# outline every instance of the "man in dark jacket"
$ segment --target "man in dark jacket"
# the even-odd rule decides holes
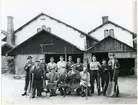
[[[22,95],[22,96],[27,95],[27,91],[30,81],[30,71],[32,67],[34,64],[32,61],[32,56],[28,56],[27,60],[27,64],[26,62],[24,69],[26,72],[25,81],[25,85],[24,89],[25,91]]]
[[[71,67],[74,63],[72,60],[72,56],[70,56],[69,55],[68,60],[66,67],[68,73],[71,69]]]
[[[42,67],[40,65],[40,61],[35,61],[35,65],[32,71],[31,72],[32,86],[32,98],[35,98],[35,93],[37,89],[37,96],[40,97],[41,97],[41,94],[43,86],[43,77],[44,79],[43,71]]]
[[[115,56],[113,52],[111,55],[110,53],[110,60],[108,62],[109,69],[110,75],[110,80],[113,81],[111,80],[115,81],[115,88],[116,88],[117,83],[118,85],[118,78],[120,65],[117,59],[115,59]],[[117,89],[113,89],[115,90]]]
[[[81,59],[79,58],[77,58],[76,69],[76,70],[80,72],[83,71],[83,64],[81,63]]]

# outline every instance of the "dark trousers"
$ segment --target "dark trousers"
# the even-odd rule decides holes
[[[36,96],[35,95],[37,89],[37,96],[41,96],[41,94],[42,88],[33,88],[32,91],[32,96]]]
[[[114,90],[116,90],[116,86],[118,85],[118,78],[119,70],[116,70],[115,73],[116,74],[114,74],[114,70],[110,70],[110,76],[109,74],[110,80],[110,81],[114,80],[115,83],[115,87]],[[114,76],[114,79],[113,78],[113,74]]]
[[[94,93],[94,83],[96,79],[97,88],[98,92],[99,95],[100,93],[100,75],[98,70],[91,70],[90,73],[90,80],[91,88],[91,92]]]
[[[26,93],[27,90],[29,85],[30,79],[28,75],[26,75],[25,80],[25,86],[24,89]]]
[[[32,96],[36,96],[35,95],[37,89],[37,96],[41,96],[41,94],[43,86],[43,81],[41,80],[35,80],[33,81],[32,90]]]
[[[109,81],[109,73],[110,72],[106,71],[102,73],[102,83],[103,93],[105,96],[106,91],[108,87]]]

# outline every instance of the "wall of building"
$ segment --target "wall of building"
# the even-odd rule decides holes
[[[23,42],[27,39],[31,37],[32,36],[37,33],[37,28],[41,28],[43,26],[41,25],[46,25],[46,27],[50,27],[51,29],[51,33],[52,33],[56,35],[61,38],[62,38],[67,41],[77,46],[81,49],[84,50],[85,38],[86,37],[85,35],[82,39],[80,36],[80,33],[77,31],[73,30],[73,29],[66,26],[56,21],[51,19],[48,17],[44,16],[40,16],[40,17],[25,27],[21,30],[15,33],[15,45],[18,45]],[[45,18],[45,20],[41,20],[44,18]]]
[[[118,58],[136,58],[137,56],[137,52],[136,51],[134,52],[115,52],[115,57]],[[108,53],[108,57],[110,54],[112,53]]]
[[[104,39],[104,30],[109,29],[114,29],[114,33],[115,37],[116,38],[121,41],[131,46],[132,48],[133,46],[133,39],[132,35],[128,32],[124,30],[122,30],[122,29],[115,26],[111,24],[107,24],[105,25],[94,32],[90,34],[92,36],[100,40]]]
[[[90,63],[91,59],[92,53],[88,53],[84,52],[83,60],[87,58],[89,61]]]
[[[33,57],[33,62],[35,62],[35,60],[41,60],[39,59],[44,58],[44,54],[28,54],[29,55],[25,54],[27,55],[19,55],[15,56],[15,68],[16,74],[20,75],[21,74],[25,74],[24,67],[27,61],[27,57],[30,55]]]

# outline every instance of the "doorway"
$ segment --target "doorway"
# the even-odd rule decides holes
[[[102,60],[105,59],[108,63],[109,57],[108,56],[108,52],[102,53],[104,52],[100,53],[92,53],[92,56],[95,55],[98,62],[99,61],[102,65]]]

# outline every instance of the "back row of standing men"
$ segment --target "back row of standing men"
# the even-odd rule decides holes
[[[94,81],[96,80],[98,95],[100,95],[101,91],[101,85],[102,87],[102,91],[104,96],[108,87],[109,79],[112,80],[113,76],[113,71],[116,70],[116,72],[114,80],[116,84],[117,84],[119,69],[120,66],[118,61],[119,60],[115,59],[114,53],[110,55],[110,59],[107,64],[105,60],[103,58],[102,65],[96,60],[96,56],[92,56],[92,61],[88,63],[88,59],[85,59],[82,65],[81,60],[80,58],[77,58],[77,63],[74,63],[71,56],[68,57],[68,62],[65,62],[63,56],[60,56],[60,61],[56,64],[53,57],[50,57],[50,61],[47,65],[46,63],[45,65],[44,58],[40,59],[40,61],[35,61],[35,66],[34,63],[32,61],[32,57],[30,56],[28,56],[27,60],[29,61],[26,63],[24,68],[26,72],[25,85],[25,89],[24,87],[25,92],[21,95],[23,96],[27,94],[27,91],[31,75],[29,74],[33,73],[34,75],[33,94],[33,99],[35,96],[35,91],[37,88],[37,96],[41,96],[41,93],[43,90],[42,86],[43,82],[44,81],[37,81],[45,79],[45,76],[41,76],[44,75],[46,75],[46,77],[48,80],[57,84],[58,83],[58,79],[56,79],[56,77],[58,78],[67,72],[70,76],[75,73],[77,74],[79,71],[80,76],[81,94],[82,96],[86,95],[84,93],[84,88],[86,88],[86,83],[89,88],[88,88],[90,91],[91,92],[87,94],[90,95],[93,93],[94,93]],[[56,95],[55,91],[52,91],[51,95]],[[112,78],[109,78],[109,74],[110,76]],[[102,82],[100,83],[100,78]],[[62,94],[63,94],[62,90],[61,93]],[[53,84],[52,86],[54,86]],[[58,75],[55,75],[56,74]]]

